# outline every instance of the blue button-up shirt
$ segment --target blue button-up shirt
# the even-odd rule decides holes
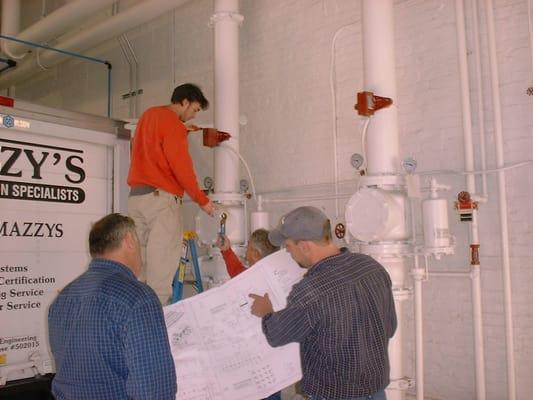
[[[310,268],[302,280],[294,285],[287,299],[287,308],[263,317],[262,326],[268,342],[273,346],[280,346],[292,342],[299,342],[303,372],[302,391],[319,399],[353,399],[374,394],[384,389],[389,384],[389,362],[387,350],[389,338],[393,336],[397,323],[390,278],[387,272],[379,263],[369,256],[344,250],[339,254],[325,258]]]
[[[177,387],[176,375],[161,306],[153,290],[137,280],[132,272],[124,265],[108,260],[94,258],[86,272],[66,286],[49,308],[49,330],[50,346],[56,362],[56,375],[52,384],[52,391],[57,400],[68,399],[84,400],[105,399],[175,399]]]

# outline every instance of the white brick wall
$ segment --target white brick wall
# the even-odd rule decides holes
[[[349,0],[241,0],[241,12],[245,19],[240,31],[241,112],[249,121],[240,131],[242,155],[248,160],[259,192],[283,191],[294,194],[293,187],[332,182],[334,174],[331,94],[329,84],[331,43],[334,33],[345,24],[355,23],[354,27],[341,31],[336,44],[337,155],[340,180],[354,180],[355,172],[348,163],[351,153],[361,152],[360,121],[353,110],[356,92],[363,89],[360,2]],[[420,170],[459,169],[463,167],[462,123],[455,26],[454,2],[450,0],[396,0],[395,8],[396,56],[401,157],[412,156],[417,159]],[[197,82],[204,88],[209,98],[213,98],[212,31],[207,25],[212,9],[212,1],[195,0],[177,10],[128,33],[140,63],[141,109],[168,101],[173,86],[185,81]],[[475,398],[471,298],[469,281],[455,278],[431,278],[424,286],[425,389],[428,398],[465,400]],[[533,83],[527,15],[527,0],[494,0],[506,162],[510,163],[532,159],[533,139],[533,97],[525,96],[525,89]],[[533,328],[533,292],[530,288],[533,277],[532,165],[507,172],[510,249],[511,254],[518,399],[527,400],[533,392],[533,341],[529,338]],[[489,177],[489,201],[480,208],[482,289],[487,388],[487,400],[506,399],[506,369],[501,258],[496,175]],[[16,87],[19,97],[56,106],[104,114],[106,85],[101,66],[70,62]],[[113,116],[120,118],[128,117],[129,105],[119,96],[129,90],[128,68],[115,39],[91,51],[91,55],[113,62]],[[464,177],[443,175],[439,181],[454,186],[449,193],[451,226],[458,242],[456,254],[434,265],[440,268],[468,267],[468,227],[460,222],[450,206],[458,192],[465,189]],[[482,6],[480,18],[482,41],[483,83],[488,167],[495,167],[494,132],[484,11]],[[405,372],[414,377],[414,348],[412,303],[406,302]],[[201,147],[200,139],[194,136],[192,146],[199,177],[212,175],[212,151]],[[475,147],[479,146],[475,79],[471,83]],[[467,0],[466,9],[470,71],[473,72],[471,10]],[[274,220],[299,204],[268,205]],[[332,185],[305,189],[305,193],[331,193]],[[333,218],[334,201],[310,203],[323,207]],[[202,123],[212,122],[212,108],[199,119]]]

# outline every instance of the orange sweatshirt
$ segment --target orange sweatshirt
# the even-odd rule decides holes
[[[226,249],[228,250],[221,251],[224,260],[226,265],[227,271],[231,278],[232,278],[245,271],[246,267],[242,263],[238,257],[231,248]]]
[[[176,114],[165,106],[157,106],[146,110],[139,120],[134,138],[128,180],[128,185],[132,187],[146,185],[158,188],[181,197],[186,192],[192,200],[202,206],[208,203],[209,199],[199,187],[190,154],[189,154],[187,137],[188,133],[186,127]]]

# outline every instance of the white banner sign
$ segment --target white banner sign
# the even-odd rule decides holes
[[[0,376],[0,385],[6,381],[33,376],[35,372],[31,365],[37,366],[40,373],[53,372],[47,332],[47,316],[49,304],[63,287],[86,269],[89,260],[87,242],[90,224],[112,210],[111,194],[113,171],[113,147],[75,140],[78,129],[72,127],[72,139],[65,139],[23,131],[8,129],[4,122],[4,127],[0,128]]]

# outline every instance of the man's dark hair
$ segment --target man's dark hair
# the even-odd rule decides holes
[[[117,249],[125,236],[129,232],[135,232],[135,224],[132,218],[117,213],[113,213],[102,218],[93,224],[89,236],[89,248],[91,257],[95,258],[104,254],[109,251]]]
[[[260,253],[261,258],[265,257],[279,250],[279,247],[274,246],[269,240],[268,237],[269,232],[264,229],[256,229],[251,235],[249,241],[253,247]]]
[[[209,106],[209,102],[204,95],[201,90],[198,86],[190,83],[186,83],[176,87],[173,92],[171,99],[171,103],[175,104],[180,103],[184,100],[188,100],[190,102],[198,102],[203,110],[207,109]]]

